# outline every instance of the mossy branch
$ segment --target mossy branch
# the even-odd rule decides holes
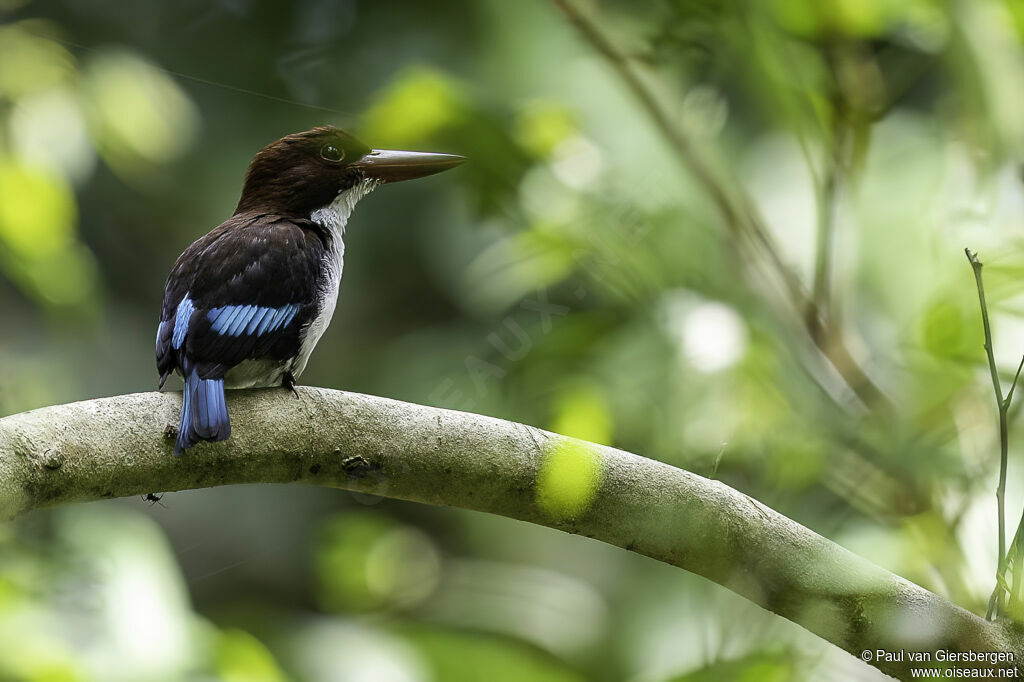
[[[172,456],[173,433],[181,403],[179,393],[133,394],[45,408],[0,419],[0,518],[11,518],[42,507],[153,492],[246,483],[307,483],[436,505],[453,506],[501,515],[591,537],[699,574],[802,626],[856,656],[867,651],[1006,651],[1024,659],[1024,636],[1005,623],[990,623],[926,590],[876,566],[728,486],[657,461],[497,419],[332,390],[301,387],[298,400],[284,389],[230,392],[233,434],[226,443],[200,445],[179,458]],[[872,659],[871,664],[894,677],[909,679],[911,662]],[[569,490],[544,489],[560,468],[574,472]]]

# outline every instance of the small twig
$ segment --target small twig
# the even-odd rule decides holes
[[[1012,555],[1012,565],[1008,558],[1006,564],[1012,566],[1012,588],[1009,601],[1009,611],[1016,616],[1019,616],[1022,597],[1022,587],[1024,587],[1024,539],[1024,512],[1023,512],[1009,550]],[[1022,356],[1005,401],[1007,414],[1009,412],[1013,394],[1024,365],[1024,356]]]
[[[831,292],[831,272],[833,247],[835,235],[836,199],[838,192],[838,160],[832,160],[826,172],[826,177],[820,192],[817,245],[812,295],[813,299],[812,304],[818,316],[823,319],[829,315]]]
[[[1024,357],[1023,355],[1016,371],[1009,391],[1006,397],[1005,401],[1007,409],[1008,410],[1012,401],[1012,397],[1021,374],[1022,369],[1024,369]]]
[[[824,177],[819,187],[818,216],[818,228],[812,297],[808,312],[807,324],[812,334],[820,334],[824,326],[828,325],[831,317],[831,286],[833,257],[837,211],[837,202],[845,152],[846,128],[841,105],[836,104],[834,114],[835,120],[831,130],[830,148],[826,155]]]
[[[1022,615],[1021,610],[1021,591],[1024,580],[1024,565],[1024,542],[1022,538],[1024,534],[1024,513],[1022,516],[1010,545],[1009,553],[1006,560],[1007,565],[1012,574],[1012,585],[1007,590],[1010,595],[1008,607],[1008,611],[1012,618],[1019,621]]]
[[[1005,576],[1007,564],[1005,529],[1005,492],[1007,473],[1008,449],[1008,437],[1007,414],[1012,394],[1021,370],[1020,365],[1014,378],[1010,394],[1004,398],[1001,387],[998,370],[995,362],[990,324],[982,279],[982,263],[975,252],[965,247],[965,252],[973,271],[979,298],[985,339],[984,347],[986,351],[994,392],[999,414],[1000,448],[1000,471],[996,494],[997,501],[998,529],[997,583],[989,600],[986,618],[991,619],[1002,614],[1005,594]]]

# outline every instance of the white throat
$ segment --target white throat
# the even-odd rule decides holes
[[[344,245],[343,238],[346,225],[357,202],[381,183],[376,180],[366,180],[340,193],[332,203],[311,213],[310,219],[328,230],[331,234],[330,244],[324,255],[317,295],[318,312],[303,333],[299,352],[290,369],[296,377],[303,371],[314,348],[331,321],[336,305],[344,263]]]
[[[309,218],[314,222],[330,230],[335,239],[339,241],[344,232],[348,220],[357,202],[380,184],[378,180],[365,180],[339,193],[332,203],[312,212]]]

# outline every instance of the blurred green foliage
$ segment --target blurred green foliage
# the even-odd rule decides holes
[[[226,682],[286,682],[288,678],[281,670],[271,654],[263,644],[249,633],[235,628],[230,628],[221,632],[215,641],[216,653],[216,673]]]
[[[164,277],[182,248],[231,214],[247,162],[259,147],[284,134],[326,123],[349,127],[375,146],[456,152],[472,160],[457,172],[378,191],[361,203],[350,226],[342,305],[302,381],[500,416],[639,453],[724,481],[884,566],[977,611],[983,610],[995,569],[996,416],[983,366],[979,314],[964,245],[982,253],[1000,367],[1011,373],[1024,349],[1024,194],[1019,171],[1024,149],[1024,11],[1016,0],[945,3],[932,0],[607,0],[577,4],[622,54],[614,65],[545,0],[432,3],[341,1],[132,3],[13,0],[0,8],[0,415],[58,402],[154,388],[152,341]],[[0,527],[0,680],[92,680],[629,680],[876,679],[864,665],[699,579],[609,547],[504,519],[290,486],[199,491],[40,513]],[[761,219],[780,261],[813,298],[822,234],[835,234],[817,323],[772,276],[771,259],[725,224],[715,202],[651,112],[653,105],[686,141],[728,203]],[[585,447],[555,440],[535,491],[540,507],[561,520],[581,514],[600,492],[601,474]],[[1024,504],[1020,427],[1013,422],[1008,502],[1012,519]],[[878,385],[880,400],[856,391],[852,364]],[[645,106],[621,77],[622,67],[655,95]],[[814,323],[828,329],[827,343],[812,343]]]
[[[347,513],[326,522],[316,542],[316,574],[320,584],[319,594],[324,610],[332,612],[371,612],[389,608],[407,607],[426,598],[437,585],[439,564],[436,550],[430,540],[420,532],[377,514]]]

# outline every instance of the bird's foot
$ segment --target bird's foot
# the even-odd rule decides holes
[[[285,372],[282,382],[282,386],[290,390],[294,394],[297,399],[300,397],[297,391],[296,387],[296,383],[294,375],[290,372]]]

